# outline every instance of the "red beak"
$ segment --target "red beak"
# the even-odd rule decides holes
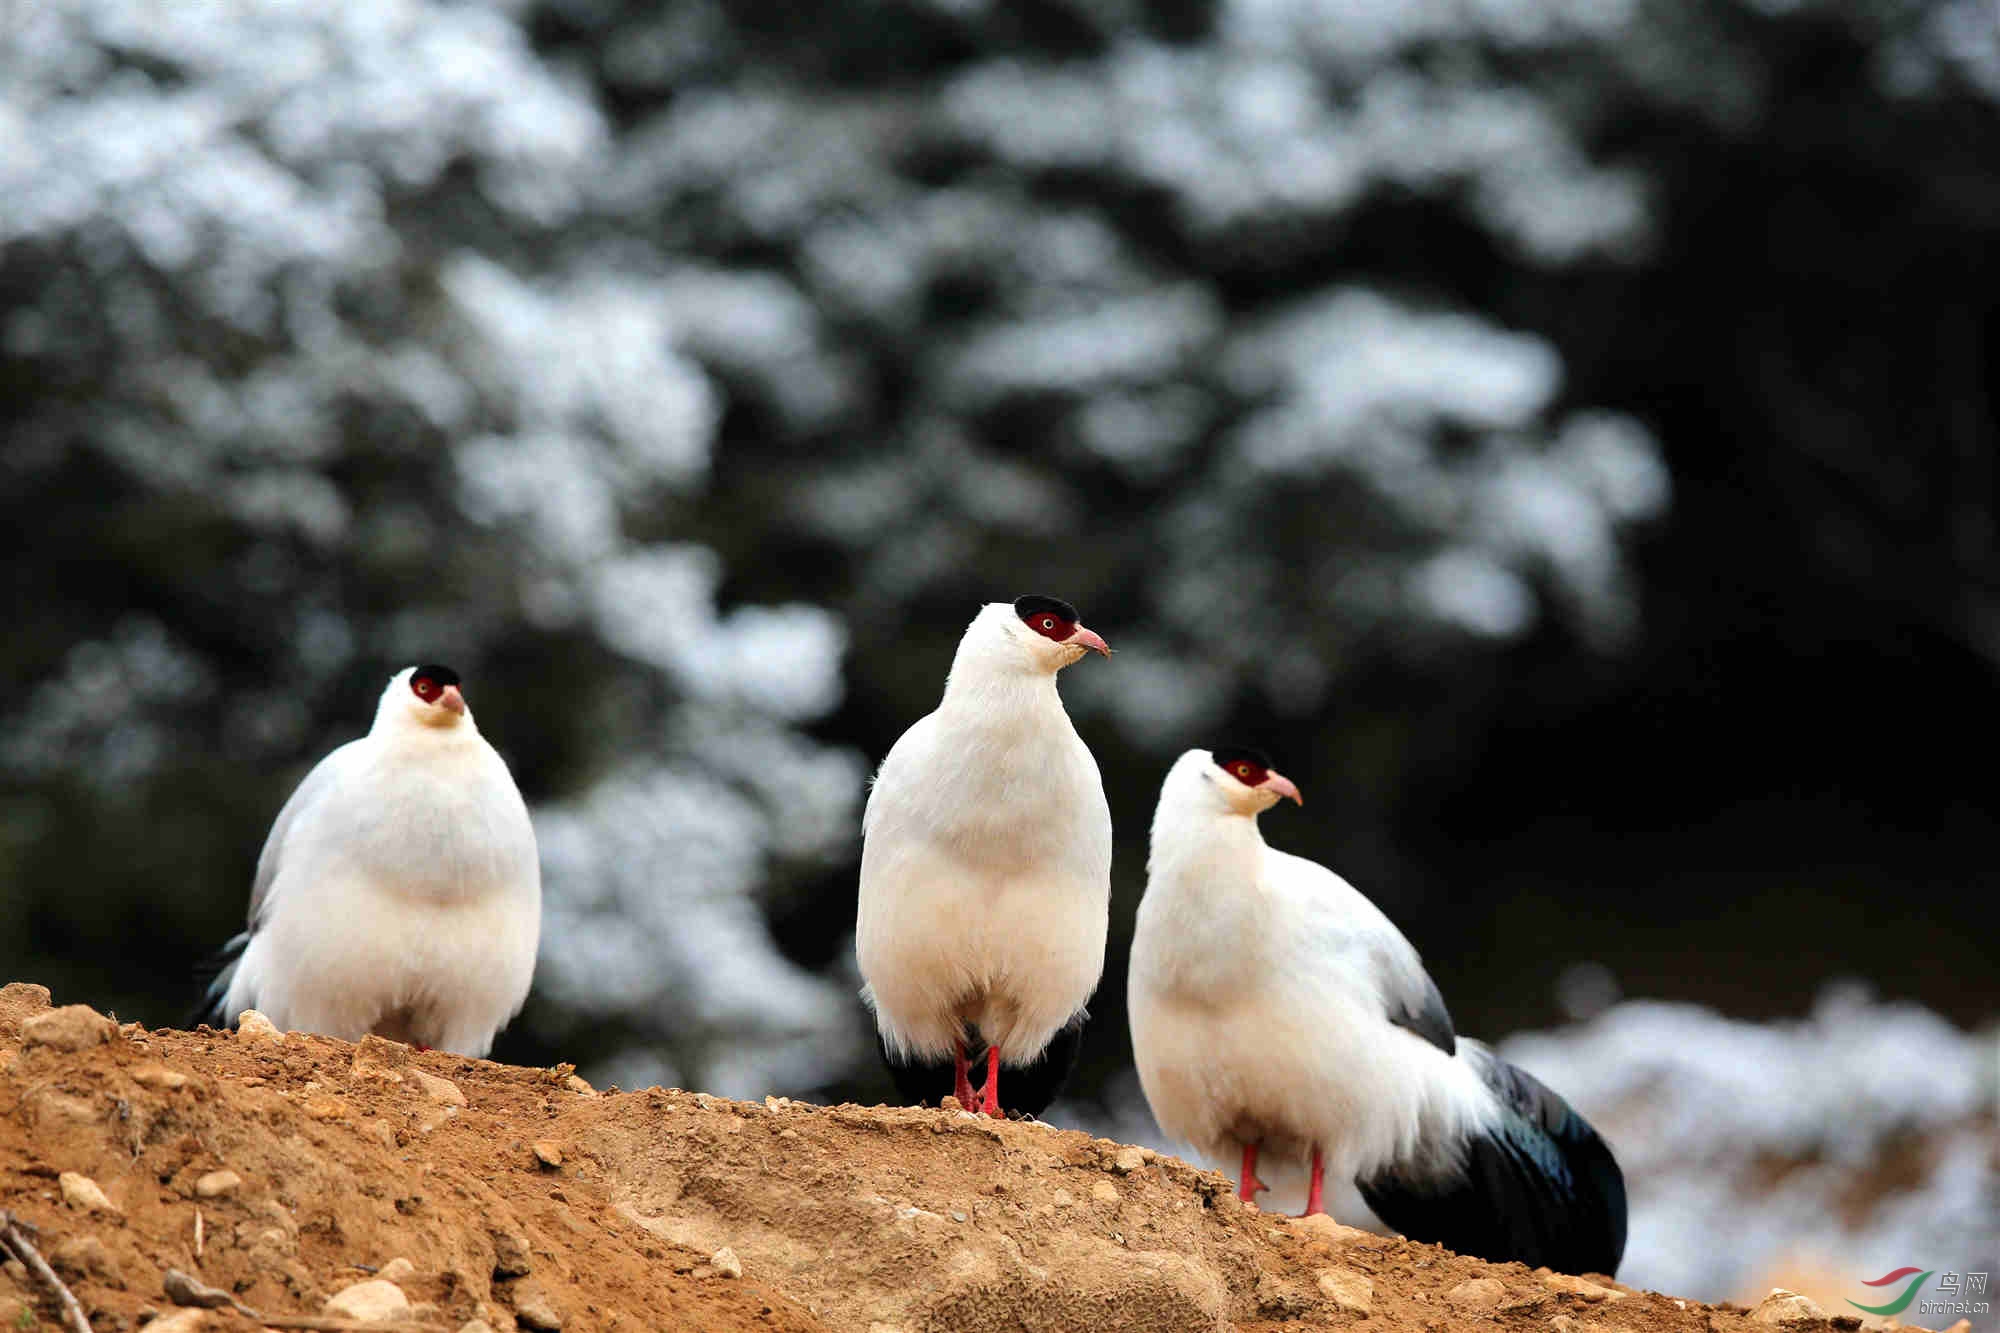
[[[1096,651],[1109,658],[1112,651],[1103,638],[1080,624],[1064,643],[1077,644]]]
[[[439,699],[440,706],[456,714],[463,715],[467,710],[467,706],[458,687],[454,685],[446,685]]]
[[[1277,792],[1281,797],[1288,797],[1301,807],[1303,803],[1300,792],[1293,782],[1279,773],[1271,771],[1261,786]]]

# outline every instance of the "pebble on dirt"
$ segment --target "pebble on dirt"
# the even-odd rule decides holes
[[[242,1185],[243,1181],[240,1175],[234,1171],[225,1169],[205,1173],[196,1181],[194,1186],[196,1195],[203,1199],[213,1199],[230,1194]]]
[[[108,1198],[94,1180],[77,1172],[66,1171],[59,1174],[58,1182],[63,1199],[70,1207],[87,1211],[118,1213],[123,1211]]]
[[[324,1314],[338,1317],[373,1322],[402,1317],[408,1313],[410,1304],[404,1292],[393,1282],[378,1278],[373,1278],[348,1286],[327,1299],[322,1308]]]
[[[23,1047],[42,1046],[69,1052],[81,1051],[110,1041],[117,1035],[117,1025],[109,1018],[86,1005],[70,1005],[25,1017],[19,1024]]]

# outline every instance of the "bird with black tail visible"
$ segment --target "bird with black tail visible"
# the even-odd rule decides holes
[[[1075,1057],[1085,1006],[1102,972],[1108,921],[1112,827],[1098,767],[1061,706],[1056,673],[1091,651],[1110,655],[1104,640],[1081,624],[1075,608],[1053,597],[1030,596],[981,608],[958,645],[939,706],[899,737],[877,772],[865,810],[855,954],[886,1057],[904,1097],[929,1103],[950,1092],[965,1107],[993,1115],[1038,1113],[1052,1100]],[[984,1045],[983,1087],[973,1088],[971,1058]]]
[[[232,1026],[245,1009],[257,1009],[281,1029],[310,1031],[356,1042],[371,1033],[473,1057],[486,1055],[498,1030],[522,1007],[530,988],[540,931],[541,893],[537,846],[525,803],[504,761],[479,733],[454,670],[422,664],[400,670],[383,690],[369,733],[332,751],[309,772],[278,813],[258,861],[245,931],[229,943],[200,1017]]]
[[[1379,1218],[1410,1237],[1495,1262],[1516,1261],[1573,1273],[1615,1274],[1626,1242],[1626,1199],[1621,1171],[1604,1140],[1561,1097],[1481,1044],[1459,1036],[1414,947],[1375,905],[1333,871],[1265,844],[1256,817],[1285,797],[1303,804],[1298,789],[1254,749],[1227,748],[1183,753],[1163,783],[1151,834],[1147,887],[1138,912],[1127,986],[1133,1045],[1143,1089],[1161,1128],[1217,1162],[1240,1163],[1240,1197],[1250,1201],[1265,1184],[1256,1176],[1259,1159],[1309,1168],[1306,1212],[1323,1212],[1325,1179],[1352,1180]]]

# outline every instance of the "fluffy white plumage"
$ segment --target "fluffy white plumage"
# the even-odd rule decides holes
[[[1083,1007],[1101,976],[1107,928],[1113,829],[1097,765],[1060,704],[1055,674],[1103,641],[1083,628],[1061,643],[1032,628],[1014,605],[993,602],[976,615],[958,645],[940,706],[909,728],[891,749],[876,776],[866,808],[856,938],[857,960],[885,1043],[897,1057],[948,1057],[971,1022],[1009,1066],[1032,1062]]]
[[[1329,1178],[1344,1182],[1394,1166],[1447,1170],[1455,1147],[1498,1121],[1500,1105],[1476,1068],[1484,1049],[1462,1040],[1454,1057],[1412,1028],[1449,1021],[1413,946],[1371,902],[1338,875],[1314,862],[1270,848],[1255,818],[1281,797],[1272,785],[1248,786],[1217,765],[1209,750],[1191,750],[1181,756],[1165,779],[1152,828],[1147,887],[1138,914],[1127,985],[1134,1051],[1143,1089],[1162,1128],[1216,1162],[1234,1165],[1248,1144],[1283,1162],[1303,1163],[1318,1146]]]
[[[433,686],[411,666],[389,680],[368,734],[331,752],[309,773],[278,814],[260,857],[240,958],[217,980],[225,1022],[255,1007],[282,1029],[312,1031],[353,1041],[371,1032],[470,1056],[482,1056],[528,996],[540,935],[541,895],[538,853],[526,806],[504,761],[481,735],[449,672]]]

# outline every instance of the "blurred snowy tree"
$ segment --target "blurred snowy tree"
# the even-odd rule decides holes
[[[8,564],[18,606],[0,751],[6,879],[17,886],[0,912],[75,951],[37,976],[171,1021],[140,984],[84,981],[147,934],[219,940],[240,910],[259,831],[312,758],[368,724],[371,697],[394,664],[438,657],[461,667],[478,714],[535,801],[548,875],[543,1031],[608,1017],[619,1036],[587,1047],[598,1056],[637,1042],[678,1079],[741,1093],[831,1076],[860,1048],[845,986],[803,972],[776,953],[754,904],[798,866],[846,854],[862,758],[815,744],[796,729],[839,702],[843,630],[828,612],[803,605],[716,607],[722,566],[712,551],[627,521],[701,503],[720,396],[683,347],[671,291],[653,272],[537,261],[565,229],[588,226],[587,189],[615,148],[593,99],[547,70],[509,17],[490,10],[418,2],[322,8],[251,3],[179,11],[139,1],[14,9],[0,29],[0,236],[8,408],[5,507],[22,544]],[[193,957],[146,957],[157,987]]]

